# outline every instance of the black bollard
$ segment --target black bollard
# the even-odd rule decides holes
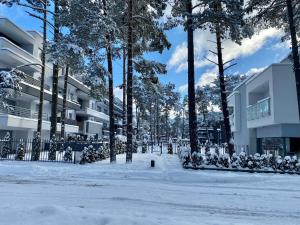
[[[153,160],[151,160],[151,167],[154,168],[155,166],[155,161]]]

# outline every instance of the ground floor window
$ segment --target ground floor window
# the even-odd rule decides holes
[[[279,155],[285,155],[288,145],[287,147],[287,142],[286,138],[262,138],[258,139],[258,149],[261,154],[271,154],[276,156]]]
[[[274,138],[261,138],[257,139],[258,145],[258,152],[262,154],[272,154],[276,156],[279,155],[283,156],[288,155],[300,155],[300,138],[289,138],[278,137]]]

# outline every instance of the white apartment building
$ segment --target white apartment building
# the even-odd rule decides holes
[[[22,95],[15,98],[7,99],[11,109],[0,108],[0,138],[4,137],[7,132],[10,132],[12,137],[25,139],[33,137],[37,127],[37,121],[39,100],[40,82],[41,67],[35,65],[19,68],[27,74],[22,84]],[[90,88],[71,75],[68,77],[66,135],[81,134],[101,138],[108,128],[109,120],[107,104],[106,100],[99,102],[89,96]],[[38,63],[41,64],[40,58],[42,42],[42,37],[37,31],[24,31],[16,25],[6,18],[0,18],[0,70],[7,70],[21,65]],[[42,138],[49,139],[50,133],[51,102],[52,98],[52,64],[47,63],[46,68],[44,99],[42,134]],[[59,72],[59,80],[58,87],[59,91],[58,100],[58,107],[57,116],[58,118],[57,131],[59,135],[61,128],[61,115],[63,98],[62,94],[64,83],[64,68]],[[119,103],[115,106],[120,108]]]
[[[244,151],[253,154],[257,152],[262,153],[271,153],[277,155],[295,154],[300,155],[300,126],[296,91],[295,78],[292,62],[287,58],[279,63],[272,64],[262,72],[248,78],[234,89],[233,93],[228,98],[228,102],[230,114],[231,127],[233,134],[235,148],[237,152]]]

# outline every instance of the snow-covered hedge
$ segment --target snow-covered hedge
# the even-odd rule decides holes
[[[293,172],[300,173],[300,159],[297,158],[297,156],[286,156],[283,158],[280,156],[275,157],[270,154],[266,155],[265,153],[261,155],[257,153],[253,155],[246,155],[245,151],[238,154],[234,153],[230,160],[229,154],[222,154],[218,155],[215,151],[210,150],[203,154],[199,152],[194,152],[192,155],[189,147],[179,147],[179,157],[184,168],[221,168],[238,169],[259,170],[272,171],[289,172]]]
[[[108,146],[104,145],[105,146],[101,146],[97,149],[96,149],[91,145],[89,146],[84,148],[84,149],[81,154],[81,157],[80,164],[92,163],[95,162],[105,159],[109,157],[109,151]]]

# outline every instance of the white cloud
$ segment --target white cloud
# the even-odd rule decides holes
[[[209,70],[208,70],[204,73],[203,73],[196,84],[196,86],[200,86],[211,85],[213,81],[217,78],[217,67],[214,68]]]
[[[114,90],[114,96],[118,98],[122,101],[123,101],[123,89],[118,88],[120,87],[115,87]]]
[[[269,28],[258,33],[254,35],[251,39],[247,38],[242,41],[242,45],[239,45],[233,42],[228,40],[223,42],[223,49],[224,47],[223,56],[224,62],[235,58],[235,59],[249,56],[254,54],[261,49],[270,38],[278,37],[282,37],[282,32],[274,28]],[[216,56],[210,53],[209,54],[209,50],[213,50],[216,48],[215,44],[209,41],[214,41],[215,37],[208,31],[199,30],[195,32],[194,38],[194,42],[195,48],[194,47],[195,57],[195,69],[207,66],[213,64],[204,58],[204,56],[212,60],[216,61]],[[188,43],[184,42],[177,46],[168,63],[169,68],[175,68],[177,73],[187,70],[187,44]]]
[[[186,85],[183,85],[178,88],[179,92],[183,93],[187,92],[188,88],[188,84],[184,84]]]
[[[260,73],[266,69],[266,67],[261,67],[263,68],[252,68],[245,73],[246,76],[251,76],[255,74]]]

